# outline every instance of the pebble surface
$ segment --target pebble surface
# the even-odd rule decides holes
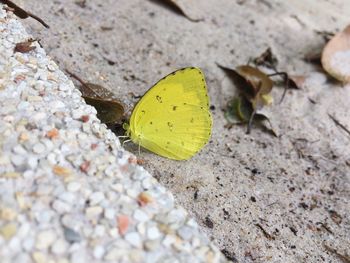
[[[30,38],[15,16],[0,5],[0,218],[0,253],[2,262],[185,262],[226,262],[225,258],[200,230],[197,225],[184,209],[175,205],[173,196],[144,170],[132,161],[135,157],[124,151],[115,135],[98,121],[95,109],[85,104],[80,93],[47,55],[37,42],[32,42],[36,49],[27,53],[14,52],[15,45]]]

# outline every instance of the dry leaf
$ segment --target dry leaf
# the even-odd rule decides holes
[[[82,84],[79,88],[86,103],[96,108],[97,113],[97,117],[99,118],[102,123],[111,124],[120,123],[124,116],[125,111],[124,106],[120,101],[114,98],[114,94],[102,86],[95,84],[90,83],[86,83],[74,74],[66,70],[71,76],[78,80]]]
[[[263,106],[271,104],[273,100],[269,93],[271,92],[273,85],[273,81],[264,73],[258,69],[247,65],[237,67],[235,70],[222,66],[218,64],[218,66],[224,70],[231,78],[236,86],[248,100],[252,103],[254,110],[261,109]]]
[[[257,66],[265,66],[273,69],[277,69],[276,68],[278,61],[277,59],[272,52],[271,48],[269,47],[259,56],[254,59],[253,58],[253,63]]]
[[[45,23],[42,19],[35,15],[27,11],[26,11],[20,7],[16,5],[16,4],[9,0],[0,0],[0,2],[4,3],[5,4],[12,9],[13,13],[17,16],[22,19],[27,19],[25,18],[31,17],[36,20],[44,26],[44,27],[49,28],[48,24]]]
[[[204,20],[203,18],[200,18],[196,11],[193,7],[196,3],[196,1],[180,0],[150,0],[160,5],[163,5],[177,13],[181,14],[182,15],[188,19],[193,22],[198,22]]]
[[[14,49],[14,52],[27,53],[35,49],[37,47],[33,46],[32,47],[32,43],[36,40],[32,39],[28,39],[28,40],[23,42],[17,43]]]
[[[348,25],[343,31],[338,33],[328,42],[323,50],[321,60],[322,65],[325,71],[333,77],[338,80],[344,83],[350,83],[350,25]]]

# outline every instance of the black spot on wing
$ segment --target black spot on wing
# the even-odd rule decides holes
[[[160,103],[164,102],[162,100],[162,96],[161,98],[158,94],[156,97],[156,100]]]

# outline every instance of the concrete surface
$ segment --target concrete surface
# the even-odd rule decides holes
[[[337,256],[324,248],[325,243],[343,254],[349,254],[350,240],[349,192],[350,186],[350,137],[329,118],[328,113],[333,115],[346,126],[350,127],[349,109],[350,89],[330,81],[312,65],[302,61],[304,54],[324,44],[324,40],[316,31],[339,31],[347,25],[350,6],[347,0],[319,1],[239,1],[225,0],[191,1],[192,12],[205,19],[199,23],[192,22],[155,1],[138,0],[100,1],[86,1],[85,9],[68,0],[42,1],[15,1],[44,19],[51,27],[47,30],[34,20],[27,19],[24,23],[32,34],[40,39],[44,47],[62,68],[67,68],[86,80],[104,85],[109,88],[131,107],[136,100],[128,93],[141,95],[159,79],[166,74],[184,66],[197,66],[202,68],[206,73],[213,110],[214,122],[212,139],[200,154],[186,162],[176,162],[142,151],[140,158],[145,160],[144,167],[176,195],[176,200],[193,214],[228,257],[239,262],[342,262]],[[222,110],[236,89],[214,62],[233,67],[245,63],[262,52],[270,46],[279,60],[278,69],[297,75],[307,76],[301,90],[289,92],[282,105],[275,104],[267,111],[280,137],[276,139],[258,129],[253,129],[251,135],[245,135],[245,127],[235,126],[231,129],[226,129]],[[283,90],[277,87],[272,93],[277,102]],[[130,146],[129,150],[137,153],[137,147]]]

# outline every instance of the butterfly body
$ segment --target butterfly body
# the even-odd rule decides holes
[[[200,69],[196,68],[184,68],[168,75],[157,83],[148,91],[145,94],[136,105],[130,118],[129,125],[126,125],[127,134],[133,142],[155,153],[168,158],[178,160],[182,160],[189,159],[202,148],[208,141],[211,135],[212,121],[211,115],[209,109],[209,100],[204,76]]]

